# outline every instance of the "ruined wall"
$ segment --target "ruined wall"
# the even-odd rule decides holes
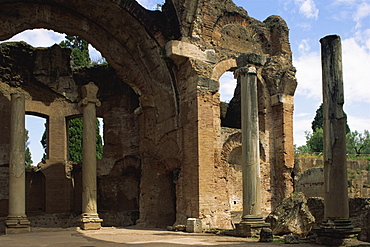
[[[163,226],[175,224],[185,224],[187,218],[201,218],[204,228],[230,228],[228,211],[235,208],[230,205],[230,198],[225,197],[231,184],[226,181],[227,174],[237,174],[237,167],[232,171],[223,169],[228,166],[222,160],[223,145],[219,109],[219,78],[224,72],[237,69],[236,58],[242,53],[251,52],[267,56],[267,64],[258,70],[262,186],[265,191],[263,200],[266,210],[273,207],[293,190],[291,174],[293,167],[293,134],[292,129],[293,95],[296,86],[286,23],[279,16],[272,16],[261,22],[250,17],[246,11],[238,7],[230,0],[198,1],[182,0],[166,1],[162,12],[145,10],[135,1],[117,1],[101,0],[83,1],[53,0],[38,2],[0,1],[0,40],[4,40],[25,29],[42,27],[81,36],[100,51],[118,75],[131,89],[115,88],[120,82],[111,83],[101,80],[99,98],[102,102],[102,107],[98,108],[98,116],[104,117],[106,145],[103,158],[98,164],[99,182],[102,196],[121,209],[139,207],[140,219],[136,222],[143,226]],[[85,71],[70,72],[65,66],[61,75],[56,67],[48,67],[50,60],[40,60],[36,65],[32,54],[21,61],[37,68],[37,73],[25,71],[13,76],[12,82],[3,89],[9,91],[5,94],[1,114],[8,115],[8,96],[10,91],[34,91],[28,98],[28,105],[39,106],[48,116],[49,105],[60,110],[55,116],[54,123],[61,123],[57,116],[69,117],[82,114],[76,104],[80,85],[86,83],[76,75]],[[6,165],[9,137],[0,135],[0,151]],[[66,149],[56,146],[55,150],[50,146],[50,156],[65,157]],[[65,193],[72,193],[72,208],[78,208],[79,191]],[[45,107],[43,97],[37,99],[39,87],[45,90]],[[56,135],[64,143],[65,134],[60,131]],[[80,174],[77,166],[73,175],[77,182]],[[140,195],[139,199],[128,192],[137,190]],[[70,186],[70,177],[59,182]],[[36,78],[34,83],[28,84],[27,78]],[[120,185],[111,191],[113,181]],[[107,207],[108,212],[113,209],[103,203],[100,207]],[[42,68],[53,73],[44,75]],[[46,78],[54,73],[52,82]],[[118,93],[108,97],[109,91]],[[4,120],[4,128],[10,125]],[[27,84],[19,83],[18,77]]]
[[[237,69],[236,59],[241,53],[250,52],[267,56],[267,63],[257,71],[259,104],[261,165],[261,186],[264,191],[263,198],[264,210],[270,210],[293,191],[293,180],[291,176],[294,164],[292,121],[293,107],[293,95],[296,87],[295,72],[292,62],[290,47],[288,39],[288,29],[285,22],[279,16],[271,16],[263,22],[258,21],[248,16],[247,12],[237,7],[230,1],[197,1],[197,8],[191,34],[183,39],[198,46],[206,55],[213,51],[215,52],[215,60],[203,59],[203,63],[197,62],[195,69],[199,76],[208,77],[213,80],[217,80],[224,72]],[[207,184],[207,188],[213,187],[215,191],[228,191],[228,183],[224,181],[228,171],[219,168],[225,166],[223,159],[219,154],[220,146],[214,148],[213,155],[215,164],[214,173],[215,181]],[[224,213],[234,207],[223,200],[223,196],[219,194],[214,199],[214,203],[219,206],[212,213],[216,219],[215,225],[229,226],[228,216]],[[240,99],[238,95],[239,84],[230,105],[226,117],[235,123],[240,122]],[[202,107],[214,108],[214,102],[208,102],[210,97],[205,97],[200,101]],[[200,91],[213,92],[212,82],[206,88],[203,83],[197,86]],[[208,128],[199,130],[210,133],[219,126],[210,123]],[[211,157],[212,151],[205,153],[200,153],[200,157]],[[214,118],[219,118],[219,111],[214,111]],[[206,121],[206,117],[200,116],[199,122]],[[208,205],[201,205],[206,213]],[[241,128],[236,124],[227,127]],[[206,161],[199,166],[209,166]],[[211,66],[212,71],[211,75],[207,74]],[[207,94],[203,93],[198,95],[202,96]],[[213,99],[218,101],[218,96]],[[221,141],[221,146],[225,144]]]
[[[294,187],[295,191],[304,193],[306,197],[324,197],[324,176],[323,159],[311,158],[295,158],[294,181]],[[370,173],[369,168],[370,162],[366,160],[347,160],[347,170],[348,192],[348,197],[370,197]]]
[[[137,96],[129,86],[121,81],[109,66],[99,66],[88,68],[82,68],[72,71],[70,64],[70,50],[55,46],[45,49],[36,49],[24,43],[5,43],[0,45],[1,54],[0,58],[1,76],[0,84],[1,98],[1,123],[7,129],[9,125],[6,107],[10,108],[9,98],[11,92],[23,92],[26,96],[26,112],[33,115],[42,116],[47,119],[48,145],[48,157],[45,162],[39,163],[37,169],[27,172],[27,181],[26,210],[30,216],[44,214],[71,213],[81,213],[81,165],[75,162],[71,163],[67,161],[67,119],[77,116],[81,116],[81,108],[77,105],[80,100],[79,91],[80,86],[92,81],[101,89],[97,95],[103,104],[97,111],[98,117],[102,117],[104,122],[104,143],[103,158],[98,161],[98,179],[99,209],[103,216],[107,218],[106,225],[125,225],[129,223],[117,221],[117,214],[124,212],[131,214],[129,224],[134,224],[138,217],[139,205],[139,189],[141,173],[141,162],[139,151],[138,117],[134,114],[134,110],[139,107]],[[8,164],[9,143],[3,146],[2,156],[1,183],[5,185],[1,194],[1,216],[7,216],[7,179],[6,172]],[[0,139],[9,142],[9,132],[1,132]],[[38,222],[45,222],[45,220],[36,220],[32,226],[38,226]],[[49,226],[54,224],[48,223],[39,224]]]

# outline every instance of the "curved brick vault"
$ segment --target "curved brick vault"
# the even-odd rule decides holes
[[[271,16],[262,22],[250,17],[246,11],[238,7],[230,0],[167,0],[162,12],[145,10],[135,0],[46,0],[22,1],[0,0],[0,40],[5,40],[26,29],[45,28],[82,37],[98,49],[107,60],[118,76],[106,75],[99,69],[72,71],[66,69],[68,77],[72,77],[77,86],[74,93],[79,93],[80,86],[95,78],[100,90],[101,109],[97,113],[104,118],[106,143],[102,160],[98,162],[98,178],[100,182],[100,206],[111,213],[106,213],[105,223],[116,216],[117,212],[135,211],[139,215],[130,214],[132,222],[146,226],[160,226],[185,224],[187,218],[200,218],[204,228],[230,228],[231,217],[230,213],[231,203],[238,201],[227,190],[232,187],[236,194],[240,194],[236,186],[225,178],[239,176],[229,166],[223,150],[223,145],[234,131],[220,127],[219,88],[218,78],[226,71],[237,69],[236,61],[240,54],[250,52],[266,56],[267,63],[257,68],[260,127],[261,169],[263,186],[264,213],[266,213],[292,192],[293,144],[292,120],[293,108],[293,97],[296,86],[295,74],[288,37],[288,28],[283,19],[277,16]],[[80,114],[77,103],[59,94],[52,99],[57,103],[46,103],[40,98],[34,97],[35,91],[29,94],[27,83],[34,82],[35,72],[21,73],[16,71],[10,77],[17,73],[24,79],[18,84],[3,76],[0,82],[1,118],[7,117],[10,92],[19,91],[26,93],[26,106],[29,112],[48,115],[56,110],[51,107],[63,107],[68,110],[61,111],[62,118]],[[67,165],[64,151],[58,159],[49,162],[43,172],[47,185],[58,179],[53,177],[53,165],[60,173]],[[9,148],[9,137],[3,133],[0,137],[0,151],[6,153]],[[236,93],[232,103],[235,119],[240,115],[240,102]],[[23,48],[32,64],[37,54],[43,53],[33,48]],[[55,47],[50,50],[51,54],[65,54]],[[67,205],[57,213],[73,212]],[[6,164],[8,155],[1,157],[1,164]],[[76,193],[70,196],[78,204]],[[9,121],[2,124],[8,129]],[[23,75],[32,75],[27,80]],[[35,109],[44,109],[40,113]],[[116,198],[121,198],[124,205]]]

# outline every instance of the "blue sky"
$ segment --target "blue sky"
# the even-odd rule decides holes
[[[294,130],[294,143],[299,146],[305,144],[304,131],[311,131],[311,124],[316,110],[322,101],[321,82],[320,44],[319,39],[327,35],[334,34],[340,35],[342,40],[345,103],[344,108],[348,118],[348,123],[352,131],[356,130],[360,132],[364,130],[370,130],[370,77],[367,73],[370,69],[370,0],[234,0],[235,4],[247,10],[250,16],[263,22],[269,15],[278,15],[284,18],[290,30],[290,41],[293,54],[293,64],[297,70],[298,86],[295,95]],[[45,30],[33,30],[21,33],[11,39],[15,41],[23,40],[36,47],[46,47],[63,40],[64,35]],[[225,74],[221,80],[221,100],[228,101],[232,96],[236,83],[231,74]],[[30,147],[32,151],[34,161],[38,162],[42,154],[37,146],[39,137],[30,136]],[[35,133],[36,126],[44,126],[39,120],[28,119],[27,123],[30,134]],[[143,6],[149,9],[154,9],[157,3],[162,3],[162,0],[138,0]],[[92,60],[98,60],[100,56],[98,52],[90,47]]]

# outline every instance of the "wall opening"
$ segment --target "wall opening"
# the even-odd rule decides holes
[[[82,162],[83,157],[82,156],[82,151],[83,145],[82,141],[83,133],[83,117],[71,117],[67,118],[67,126],[66,124],[67,132],[67,150],[68,160],[71,161]],[[96,118],[96,155],[97,159],[101,159],[103,154],[103,127],[104,123],[103,118]]]
[[[236,91],[237,81],[234,77],[233,72],[227,71],[219,78],[220,86],[219,92],[220,94],[220,110],[221,126],[224,127],[235,127],[235,124],[230,123],[235,120],[230,116],[230,111],[233,111],[232,106],[231,108],[229,107],[233,105],[233,103],[236,99],[233,100],[234,95]]]
[[[26,135],[26,161],[27,165],[31,166],[35,166],[44,160],[48,159],[48,117],[41,114],[33,113],[26,113],[26,134],[28,131],[28,141]],[[28,163],[27,159],[30,159],[31,163]],[[30,157],[27,156],[29,151]]]

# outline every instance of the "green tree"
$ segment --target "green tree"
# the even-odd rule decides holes
[[[75,118],[68,121],[68,160],[75,161],[82,161],[82,144],[83,118]],[[98,119],[96,119],[96,155],[97,159],[101,159],[103,151],[102,138],[100,134],[100,123]],[[46,160],[47,139],[46,128],[45,129],[41,141],[40,141],[44,149],[43,159],[41,160]]]
[[[352,132],[348,133],[346,137],[346,141],[347,153],[352,154],[358,154],[356,155],[363,154],[370,154],[370,133],[368,130],[364,130],[364,133],[360,133],[357,131]]]
[[[323,152],[323,129],[321,128],[317,128],[315,132],[312,133],[308,131],[305,132],[306,140],[306,145],[307,149],[311,152]]]
[[[82,155],[82,148],[83,148],[82,144],[83,118],[70,119],[68,128],[69,132],[68,154],[69,160],[76,161],[82,161],[83,156]],[[100,135],[100,123],[98,119],[96,119],[96,155],[97,159],[101,159],[102,157],[103,149],[102,142],[102,138]]]
[[[321,104],[317,110],[316,109],[316,114],[314,118],[314,119],[311,124],[312,131],[314,132],[318,129],[323,129],[323,103],[321,103]],[[346,133],[349,133],[350,131],[350,129],[347,123],[346,124]],[[343,113],[346,118],[347,116],[345,112],[344,111]]]
[[[68,125],[68,159],[74,161],[82,161],[82,137],[83,125],[82,118],[77,118],[69,120]]]
[[[31,167],[32,163],[33,163],[31,154],[29,146],[29,132],[26,128],[25,133],[25,165],[27,168]]]
[[[313,121],[312,120],[311,127],[313,132],[314,132],[318,129],[323,129],[323,105],[322,103],[316,111],[316,114]]]
[[[73,36],[67,35],[65,37],[66,40],[61,41],[59,45],[63,47],[68,47],[72,49],[72,55],[73,67],[84,66],[88,66],[91,62],[91,60],[89,54],[88,46],[88,42],[84,40],[77,36]]]

